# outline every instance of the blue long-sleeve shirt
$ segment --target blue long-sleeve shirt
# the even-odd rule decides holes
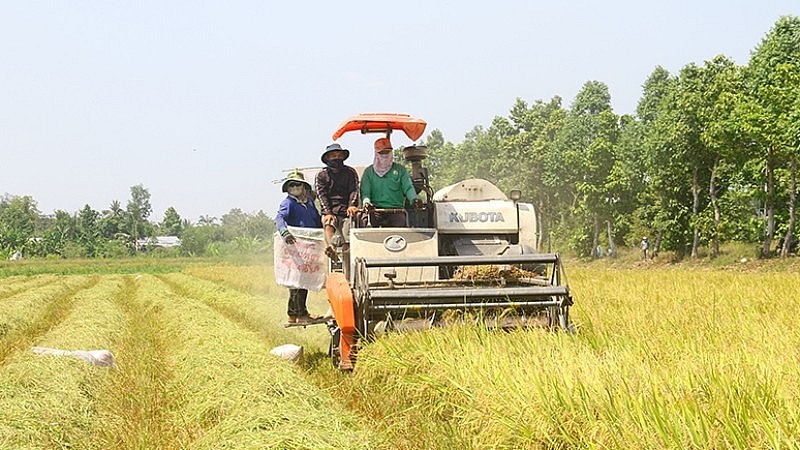
[[[321,217],[312,199],[308,197],[305,203],[301,203],[296,197],[289,195],[280,203],[275,220],[276,226],[279,232],[283,232],[288,226],[302,227],[307,228],[322,228]]]

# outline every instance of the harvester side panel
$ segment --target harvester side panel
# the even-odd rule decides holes
[[[538,226],[538,219],[534,205],[527,203],[518,202],[517,205],[519,213],[519,243],[524,244],[537,251],[541,250],[540,236]]]
[[[518,234],[517,210],[513,202],[497,200],[484,201],[435,202],[435,224],[438,231],[443,234],[481,234],[485,235],[500,234]]]

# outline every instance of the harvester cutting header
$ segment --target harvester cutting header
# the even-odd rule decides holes
[[[330,354],[335,365],[342,370],[352,370],[359,344],[382,331],[426,328],[450,321],[477,320],[489,326],[504,327],[543,325],[556,329],[572,330],[568,313],[573,301],[559,254],[539,253],[539,229],[533,204],[520,202],[521,192],[513,189],[508,196],[487,180],[468,179],[433,192],[429,182],[428,169],[422,165],[428,154],[425,145],[410,145],[402,148],[403,161],[409,165],[410,185],[403,204],[389,207],[364,196],[356,217],[341,224],[331,242],[335,250],[325,284],[334,317],[328,322],[331,338]],[[402,131],[411,141],[417,141],[424,133],[426,122],[407,114],[359,114],[344,121],[333,134],[334,141],[350,131],[383,135],[376,143],[376,154],[394,131]],[[365,171],[362,181],[362,195],[373,175]],[[388,225],[378,226],[381,215],[396,217]]]

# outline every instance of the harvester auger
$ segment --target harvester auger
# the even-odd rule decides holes
[[[404,159],[411,165],[410,175],[415,188],[426,200],[421,206],[408,205],[404,210],[408,227],[384,228],[359,227],[360,220],[353,220],[335,244],[341,260],[333,264],[325,285],[334,317],[328,324],[331,335],[330,355],[335,366],[342,370],[352,370],[359,344],[385,331],[429,328],[454,322],[475,321],[487,326],[500,328],[537,326],[574,331],[568,317],[572,299],[560,255],[552,253],[539,253],[539,228],[533,204],[520,202],[520,191],[512,191],[510,198],[489,181],[470,178],[433,193],[428,183],[428,173],[421,163],[427,156],[426,147],[413,145],[403,148]],[[346,120],[333,135],[334,141],[347,131],[390,134],[394,130],[401,130],[415,142],[424,132],[426,122],[403,114],[363,114]]]

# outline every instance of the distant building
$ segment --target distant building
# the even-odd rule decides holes
[[[144,239],[138,239],[136,242],[136,246],[137,250],[145,250],[149,248],[155,247],[164,248],[172,248],[181,246],[181,241],[178,237],[174,236],[157,236],[153,237]]]

